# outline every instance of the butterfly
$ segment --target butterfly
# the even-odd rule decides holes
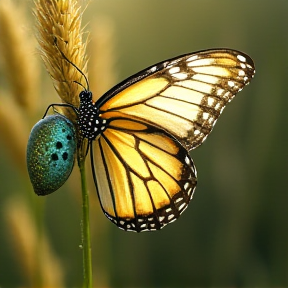
[[[108,91],[94,103],[92,99],[92,92],[85,88],[80,94],[80,108],[73,108],[77,111],[79,129],[83,137],[88,139],[90,151],[91,167],[94,181],[102,209],[107,218],[123,230],[139,232],[157,230],[174,221],[184,212],[193,196],[197,182],[197,172],[189,151],[201,145],[211,132],[215,123],[225,107],[243,87],[251,81],[255,72],[253,60],[247,55],[239,51],[227,49],[211,49],[183,55],[153,65],[128,78]]]

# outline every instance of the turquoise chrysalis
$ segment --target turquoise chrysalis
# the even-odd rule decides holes
[[[27,164],[29,176],[35,192],[38,195],[46,195],[55,191],[63,185],[68,178],[73,168],[76,149],[77,144],[75,128],[71,121],[58,113],[53,115],[47,116],[35,124],[31,131],[27,147]]]

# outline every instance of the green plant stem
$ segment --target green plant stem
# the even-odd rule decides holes
[[[92,288],[92,267],[91,248],[90,233],[89,210],[89,195],[88,193],[86,179],[85,162],[84,158],[79,164],[80,171],[81,175],[82,199],[82,238],[83,260],[83,269],[84,283],[83,287],[88,288]]]

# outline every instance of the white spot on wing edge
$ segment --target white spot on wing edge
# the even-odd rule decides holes
[[[224,90],[220,88],[219,87],[216,91],[217,96],[221,96],[223,94]]]
[[[183,200],[183,198],[182,197],[178,197],[180,198],[176,199],[175,203],[177,203]],[[185,189],[186,189],[186,188],[185,187]]]
[[[181,58],[177,59],[174,60],[169,62],[168,60],[166,68],[168,69],[172,67],[180,61],[181,61]]]
[[[159,216],[159,221],[160,223],[166,218],[164,216]]]
[[[241,61],[242,62],[246,62],[247,61],[246,58],[242,55],[237,55],[237,59]]]
[[[205,112],[203,112],[202,118],[205,120],[209,119],[210,116],[209,113]]]
[[[208,97],[208,101],[207,102],[208,106],[213,106],[215,101],[216,100],[212,97]]]
[[[187,190],[189,188],[190,184],[191,183],[187,182],[184,184],[184,189]]]
[[[231,87],[234,87],[235,85],[236,84],[232,81],[228,81],[228,85]]]
[[[218,110],[221,106],[220,103],[217,103],[214,108],[216,109],[214,110]]]
[[[187,192],[188,196],[191,196],[191,194],[193,190],[192,186]]]
[[[179,211],[183,209],[187,204],[186,203],[182,203],[179,207],[179,209],[178,207]]]
[[[194,55],[190,57],[186,60],[188,62],[193,61],[199,58],[198,57],[197,55]]]
[[[245,76],[245,72],[243,70],[239,70],[238,75],[241,76]]]

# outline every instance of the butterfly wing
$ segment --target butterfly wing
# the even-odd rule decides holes
[[[203,51],[178,57],[152,66],[127,79],[103,95],[95,104],[99,109],[101,118],[107,122],[106,129],[99,138],[95,140],[91,148],[91,161],[94,178],[102,208],[107,217],[119,227],[125,230],[139,231],[159,229],[165,225],[177,219],[187,206],[193,195],[196,184],[196,170],[188,151],[200,145],[206,138],[226,105],[252,78],[254,74],[254,64],[250,57],[238,51],[221,49]]]
[[[111,121],[108,128],[104,132],[101,137],[96,140],[91,148],[91,157],[94,179],[102,208],[106,216],[120,228],[133,231],[157,230],[171,222],[175,221],[186,208],[193,195],[196,184],[196,172],[193,162],[188,153],[181,144],[164,131],[157,129],[150,125],[126,118],[119,118]]]
[[[198,52],[177,57],[171,60],[165,61],[148,68],[129,78],[105,94],[96,104],[102,113],[102,117],[106,119],[118,117],[125,117],[139,120],[157,127],[166,131],[177,139],[188,151],[197,147],[203,142],[211,131],[216,121],[225,107],[243,87],[249,83],[255,72],[253,60],[247,55],[241,52],[233,50],[217,49]]]

